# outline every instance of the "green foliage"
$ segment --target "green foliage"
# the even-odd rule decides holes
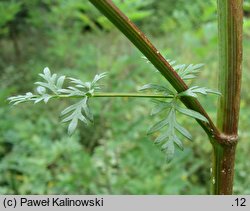
[[[220,95],[220,93],[204,87],[193,86],[186,90],[180,93],[177,93],[169,88],[168,87],[155,84],[147,84],[140,88],[140,91],[150,90],[154,90],[157,92],[172,98],[170,101],[166,101],[154,100],[156,106],[151,110],[151,115],[154,115],[166,110],[166,117],[155,124],[148,129],[148,134],[157,133],[163,128],[167,126],[167,130],[162,133],[162,135],[158,136],[155,140],[155,144],[160,145],[162,150],[166,153],[166,158],[168,162],[172,160],[174,156],[175,146],[177,146],[180,150],[184,150],[182,142],[177,135],[176,131],[180,133],[183,136],[192,141],[192,135],[183,127],[177,122],[176,117],[176,113],[178,112],[187,116],[193,118],[203,121],[208,122],[208,121],[204,116],[197,112],[191,109],[183,108],[178,105],[181,97],[193,97],[198,98],[197,93],[201,94],[206,95],[210,93]],[[194,64],[186,65],[184,64],[176,65],[176,61],[168,60],[168,61],[173,68],[183,80],[187,80],[194,79],[200,71],[201,67],[203,67],[203,64],[199,64],[193,65]],[[141,57],[147,62],[145,63],[151,63],[145,57]]]
[[[159,132],[162,128],[167,127],[167,129],[159,136],[155,139],[154,143],[160,145],[162,150],[166,153],[166,158],[168,162],[172,160],[174,156],[175,144],[179,149],[183,150],[183,145],[176,132],[179,132],[183,136],[192,141],[192,135],[183,127],[177,122],[176,117],[176,113],[178,112],[187,116],[207,122],[207,120],[204,116],[197,112],[190,109],[180,107],[178,104],[178,99],[179,95],[176,95],[171,101],[167,102],[168,101],[154,100],[156,106],[151,110],[151,115],[155,115],[159,113],[164,111],[166,113],[166,117],[155,124],[148,129],[148,134]],[[157,89],[158,92],[165,91],[161,86],[158,87],[161,89]],[[154,88],[157,87],[158,86],[153,86]],[[144,87],[143,89],[145,89],[145,85]]]
[[[9,30],[7,23],[8,23],[15,19],[15,15],[19,12],[21,8],[21,4],[20,2],[12,1],[1,1],[0,4],[0,35],[4,35],[8,34]]]
[[[184,0],[168,0],[168,2],[164,1],[154,1],[153,6],[154,12],[158,14],[157,16],[154,16],[150,19],[148,24],[151,24],[152,33],[156,33],[160,31],[167,32],[173,30],[178,31],[176,30],[181,29],[182,31],[191,29],[196,30],[203,25],[216,20],[216,1],[210,0],[205,1],[195,0],[190,1]]]
[[[159,84],[168,88],[166,82],[151,71],[149,65],[139,60],[140,54],[106,21],[100,28],[108,29],[109,33],[99,30],[96,17],[101,17],[97,10],[84,1],[18,0],[22,5],[22,11],[26,11],[28,15],[19,17],[25,20],[25,25],[19,26],[19,32],[16,40],[20,48],[21,59],[16,59],[13,41],[7,34],[0,36],[0,89],[0,194],[164,194],[209,194],[209,176],[211,148],[202,131],[192,119],[176,113],[179,124],[192,134],[194,142],[183,142],[184,151],[175,150],[176,158],[169,163],[164,162],[165,156],[151,142],[161,134],[156,133],[151,136],[146,136],[145,131],[152,122],[148,115],[150,104],[143,100],[122,98],[112,99],[101,98],[91,105],[95,121],[94,125],[79,124],[74,134],[69,137],[65,128],[59,125],[58,113],[73,104],[78,99],[52,100],[45,106],[41,104],[21,104],[13,109],[6,103],[6,98],[29,90],[33,92],[33,82],[37,80],[37,75],[45,65],[58,70],[58,75],[67,75],[90,82],[96,71],[100,72],[110,70],[105,82],[107,91],[132,91],[146,83]],[[217,39],[217,28],[215,20],[216,1],[184,0],[153,1],[157,7],[148,5],[147,11],[153,11],[152,15],[135,21],[143,30],[152,32],[149,36],[160,49],[166,50],[168,58],[175,58],[188,64],[203,61],[207,68],[201,71],[196,83],[205,87],[216,87],[218,80],[215,73],[218,69],[216,49]],[[238,152],[235,176],[235,194],[250,194],[249,163],[246,159],[249,155],[250,144],[249,121],[250,116],[249,109],[250,97],[247,89],[242,89],[242,97],[239,132],[240,142],[237,148]],[[246,14],[244,24],[244,61],[243,66],[245,70],[250,68],[249,56],[250,50],[248,17]],[[215,119],[216,96],[199,99],[211,116]],[[198,11],[196,18],[197,26],[193,25],[192,13],[187,13],[186,6],[197,7],[200,3],[209,6]],[[249,71],[243,71],[243,87],[247,87],[250,79]],[[165,118],[167,109],[153,116],[155,123]],[[184,13],[184,19],[172,13],[177,10]],[[0,12],[0,22],[6,18],[2,16],[8,9],[4,7],[4,13]],[[80,14],[84,14],[89,20],[81,19]],[[91,8],[81,12],[82,6]],[[130,4],[131,1],[120,1],[124,4]],[[0,1],[10,4],[15,1]],[[179,131],[174,131],[181,138]],[[139,10],[144,12],[144,6]],[[6,28],[1,26],[0,31]],[[169,128],[165,127],[163,132]]]
[[[194,87],[191,87],[185,91],[181,93],[178,94],[178,96],[188,96],[196,98],[198,97],[197,94],[197,93],[205,95],[210,94],[208,93],[214,94],[221,95],[221,93],[217,91],[212,90],[204,87],[192,86]]]
[[[61,116],[64,116],[62,122],[69,122],[68,133],[71,136],[77,127],[79,120],[88,125],[91,122],[93,122],[93,116],[88,103],[89,99],[100,88],[96,83],[107,75],[104,73],[95,76],[92,82],[82,82],[81,80],[69,77],[70,83],[75,86],[68,86],[68,88],[62,88],[66,77],[62,76],[58,77],[57,74],[51,74],[50,70],[46,67],[43,72],[43,74],[39,74],[46,82],[34,82],[39,85],[36,89],[38,93],[34,95],[30,91],[24,95],[20,95],[7,98],[14,105],[25,102],[31,101],[35,103],[35,104],[43,100],[46,104],[51,98],[79,97],[81,100],[65,109],[61,112]],[[165,118],[151,127],[147,133],[150,134],[157,132],[167,125],[168,129],[160,136],[156,138],[155,143],[161,145],[161,149],[165,152],[167,161],[171,161],[174,157],[175,145],[180,149],[183,150],[183,146],[182,142],[177,135],[176,130],[185,137],[192,140],[191,134],[176,121],[176,112],[177,112],[196,119],[207,122],[207,119],[198,112],[178,106],[178,100],[182,97],[197,97],[196,93],[206,94],[211,93],[217,94],[219,93],[206,88],[192,87],[185,91],[180,93],[176,93],[167,87],[154,84],[147,84],[140,89],[141,91],[150,90],[155,90],[161,93],[168,98],[172,98],[170,102],[156,100],[157,106],[152,110],[151,114],[155,115],[164,110],[169,110]],[[174,67],[184,81],[195,77],[202,65],[198,65],[176,65]],[[176,63],[172,61],[171,64]]]
[[[169,107],[170,107],[167,117],[154,125],[148,130],[148,134],[152,133],[157,132],[161,129],[166,126],[168,126],[168,128],[163,134],[159,136],[155,139],[155,143],[161,145],[161,149],[166,152],[166,157],[167,161],[171,161],[172,160],[174,156],[175,144],[179,147],[179,149],[183,150],[183,145],[181,141],[178,137],[176,133],[176,131],[180,132],[182,135],[190,139],[191,139],[191,134],[184,128],[177,123],[175,106],[173,102],[171,102]],[[165,104],[165,102],[161,102],[161,104]]]
[[[191,134],[183,127],[177,122],[176,117],[176,112],[177,112],[202,121],[207,121],[207,119],[199,113],[195,111],[189,109],[183,108],[178,105],[178,101],[182,96],[191,97],[197,97],[196,93],[206,94],[209,93],[219,94],[218,92],[205,88],[197,87],[199,86],[192,87],[185,91],[180,93],[175,93],[167,87],[154,84],[148,84],[143,86],[140,90],[142,91],[149,90],[155,90],[162,93],[167,96],[172,96],[173,98],[170,102],[155,100],[156,106],[151,110],[151,115],[154,115],[165,110],[168,110],[166,117],[162,120],[158,122],[154,125],[148,130],[148,134],[159,132],[162,128],[167,126],[168,128],[163,134],[159,136],[155,139],[155,143],[161,145],[161,149],[166,152],[166,157],[167,161],[171,161],[174,155],[175,145],[180,149],[183,150],[183,145],[181,140],[177,137],[176,130],[185,137],[191,140],[192,138]],[[187,80],[195,78],[200,69],[204,65],[200,64],[194,65],[176,65],[173,67],[178,73],[183,80]],[[169,61],[172,66],[177,62],[173,61]],[[146,60],[147,64],[150,61]]]
[[[149,19],[149,17],[153,14],[153,10],[151,8],[153,1],[154,0],[146,0],[148,1],[142,0],[132,0],[128,1],[118,0],[113,0],[114,4],[118,6],[118,8],[122,10],[131,20],[137,23],[141,22],[142,20]],[[103,15],[99,15],[96,19],[99,24],[107,29],[111,29],[114,27],[113,26]],[[90,7],[93,8],[93,7],[94,6]],[[95,9],[90,9],[93,10]]]
[[[194,65],[192,64],[188,65],[182,64],[180,65],[175,65],[173,68],[177,71],[179,75],[183,80],[187,80],[195,78],[196,76],[200,71],[200,70],[203,66],[203,64],[198,64]],[[176,62],[170,62],[173,64]]]
[[[97,31],[101,28],[107,30],[113,29],[113,25],[104,17],[87,1],[76,0],[72,1],[62,0],[57,0],[53,1],[46,1],[42,2],[50,9],[48,16],[49,20],[57,25],[69,27],[72,23],[75,25],[79,25],[87,30]],[[120,8],[129,16],[131,20],[139,22],[148,17],[153,13],[148,7],[152,4],[152,0],[148,1],[138,0],[123,1],[119,0],[114,0],[114,3]],[[39,6],[39,0],[32,6],[36,12],[41,12],[35,7]],[[38,18],[32,18],[32,20],[36,19],[36,20],[44,18],[42,17]],[[30,6],[31,13],[35,15]],[[57,18],[60,18],[61,20],[59,23]],[[37,21],[38,24],[41,21]],[[29,6],[29,4],[26,5]]]
[[[93,120],[93,116],[88,106],[88,97],[84,97],[83,100],[80,101],[68,107],[64,110],[61,113],[62,117],[64,115],[69,115],[63,119],[62,122],[70,122],[68,128],[68,134],[71,135],[72,135],[76,128],[79,120],[80,121],[81,121],[85,123],[85,124],[89,124],[91,120],[92,122]],[[70,114],[68,113],[73,112]],[[83,113],[84,111],[84,115]]]
[[[96,125],[92,136],[96,134],[98,139],[102,140],[101,145],[95,147],[93,152],[89,153],[87,147],[82,144],[79,131],[70,137],[65,134],[63,128],[57,126],[56,120],[53,116],[54,112],[50,111],[45,111],[38,103],[39,111],[32,110],[32,106],[28,104],[26,106],[16,110],[10,109],[0,109],[1,118],[0,121],[1,126],[0,133],[4,135],[0,137],[0,155],[1,159],[0,168],[0,194],[7,194],[94,194],[170,194],[182,192],[184,194],[189,192],[196,193],[206,193],[205,187],[199,181],[199,169],[205,164],[202,159],[194,165],[190,166],[194,158],[194,154],[191,150],[187,150],[179,155],[173,162],[167,165],[162,161],[164,158],[162,154],[155,150],[149,140],[145,142],[145,137],[143,137],[143,121],[140,121],[141,124],[131,128],[131,125],[122,124],[125,129],[127,129],[126,138],[117,124],[113,126],[112,131],[118,131],[114,135],[110,136],[109,132],[102,134],[98,132],[103,126]],[[193,189],[194,184],[199,184],[201,189]],[[29,118],[23,119],[30,115],[34,115],[36,120]],[[125,139],[129,137],[133,138],[133,143]],[[92,137],[88,136],[88,142],[93,142]]]
[[[154,90],[157,92],[163,93],[163,94],[167,96],[169,95],[173,95],[174,93],[175,92],[168,88],[168,87],[155,84],[147,84],[143,86],[139,89],[139,91]]]
[[[250,1],[248,0],[244,0],[243,6],[243,10],[246,12],[250,12]]]
[[[75,98],[77,97],[82,99],[74,104],[68,107],[61,112],[61,116],[64,116],[62,122],[70,122],[68,128],[68,134],[72,135],[76,128],[79,120],[83,122],[83,123],[88,124],[93,121],[93,116],[91,112],[88,104],[89,98],[93,95],[95,91],[100,90],[100,88],[97,84],[102,78],[106,76],[106,72],[95,76],[92,82],[82,82],[81,80],[73,78],[69,78],[71,84],[75,85],[66,87],[68,88],[63,88],[63,86],[66,76],[62,76],[58,77],[57,74],[51,74],[50,70],[46,67],[43,72],[43,74],[39,74],[46,82],[35,82],[35,84],[40,85],[36,87],[37,94],[32,94],[34,93],[29,92],[24,95],[20,95],[7,98],[14,105],[21,103],[30,101],[36,103],[43,101],[46,103],[52,98],[60,98],[71,97]]]

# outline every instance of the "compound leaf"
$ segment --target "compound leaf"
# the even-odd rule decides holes
[[[162,92],[166,94],[174,94],[173,91],[172,91],[168,88],[167,87],[155,84],[145,84],[147,85],[143,85],[139,90],[139,91],[152,90],[159,92]]]
[[[161,129],[169,123],[168,119],[163,119],[165,120],[162,120],[158,122],[151,127],[149,129],[147,133],[147,134],[151,134],[155,132],[160,130]]]
[[[179,149],[183,151],[184,149],[182,141],[177,137],[179,136],[174,135],[173,138],[174,142],[178,147]]]
[[[184,108],[177,106],[175,106],[176,110],[181,113],[185,115],[189,116],[193,118],[198,119],[202,121],[208,122],[207,118],[202,115],[199,113],[195,111],[190,109]]]
[[[76,128],[78,123],[78,119],[77,118],[73,118],[70,123],[68,127],[68,134],[71,135],[72,135]]]
[[[197,98],[198,97],[197,93],[205,95],[210,94],[208,93],[214,94],[221,95],[221,93],[217,91],[216,91],[203,87],[193,86],[195,87],[191,87],[183,92],[179,93],[178,96],[185,96]]]
[[[155,115],[163,111],[164,110],[171,108],[171,104],[170,102],[166,102],[158,100],[156,100],[152,101],[156,103],[156,105],[152,108],[151,113],[151,115]]]
[[[185,137],[190,140],[192,140],[192,136],[186,129],[176,122],[174,126],[177,131],[179,132]]]
[[[73,85],[63,89],[64,82],[66,78],[65,76],[58,77],[57,74],[52,74],[47,66],[43,71],[44,72],[38,75],[44,79],[44,81],[39,81],[34,83],[37,85],[36,90],[37,94],[35,96],[33,93],[29,92],[24,95],[13,96],[8,98],[9,102],[15,105],[20,103],[32,101],[36,104],[42,101],[46,103],[52,98],[58,98],[73,97],[82,98],[78,102],[66,108],[61,112],[61,116],[63,116],[62,122],[69,122],[68,129],[68,134],[71,135],[75,130],[79,121],[84,122],[82,123],[88,124],[93,121],[93,115],[89,107],[88,102],[89,99],[95,91],[101,88],[97,86],[97,82],[107,75],[106,73],[97,74],[94,78],[92,82],[82,82],[81,80],[72,78],[67,78]]]
[[[166,156],[166,161],[169,162],[174,158],[175,149],[174,142],[173,138],[169,138],[169,140],[163,145],[162,146],[162,150],[165,152]]]

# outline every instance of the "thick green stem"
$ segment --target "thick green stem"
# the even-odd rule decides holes
[[[233,188],[234,168],[235,158],[235,154],[237,143],[237,139],[236,137],[232,137],[226,141],[228,143],[218,143],[218,139],[215,139],[211,138],[212,146],[213,144],[213,157],[212,176],[212,193],[218,195],[225,195],[232,194]],[[230,137],[225,137],[224,141]],[[221,141],[223,142],[222,138]]]
[[[214,152],[213,175],[213,194],[232,194],[233,188],[234,165],[235,159],[235,153],[238,137],[238,126],[240,102],[241,75],[242,57],[242,27],[243,19],[242,0],[218,0],[218,16],[219,38],[219,61],[220,65],[219,84],[219,89],[222,94],[222,96],[219,101],[218,118],[217,123],[221,133],[219,137],[212,137],[211,141],[213,145]]]
[[[242,65],[242,29],[243,19],[242,0],[218,0],[219,31],[219,60],[220,64],[219,85],[220,92],[222,93],[222,97],[219,102],[218,121],[218,126],[224,134],[237,134],[238,129],[238,125],[240,102],[241,77],[242,73],[241,69]]]
[[[126,37],[133,43],[162,74],[170,83],[174,87],[178,93],[184,91],[189,88],[173,68],[160,53],[152,44],[146,37],[136,26],[136,25],[131,22],[129,18],[124,15],[113,3],[111,0],[89,0],[92,4],[106,16]],[[197,99],[192,98],[188,97],[182,97],[181,100],[187,107],[200,113],[208,119],[209,123],[203,121],[197,120],[198,122],[209,135],[215,134],[214,135],[219,134],[219,132],[206,112]]]

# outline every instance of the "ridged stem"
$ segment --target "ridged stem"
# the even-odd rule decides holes
[[[211,138],[211,143],[212,141],[214,151],[213,174],[213,194],[232,194],[233,190],[234,165],[235,159],[235,154],[238,138],[238,127],[240,103],[241,76],[242,58],[242,31],[243,19],[242,0],[217,0],[218,6],[218,17],[219,39],[219,67],[220,71],[219,76],[219,89],[222,94],[222,96],[219,101],[219,105],[217,123],[218,127],[221,132],[222,139]]]

